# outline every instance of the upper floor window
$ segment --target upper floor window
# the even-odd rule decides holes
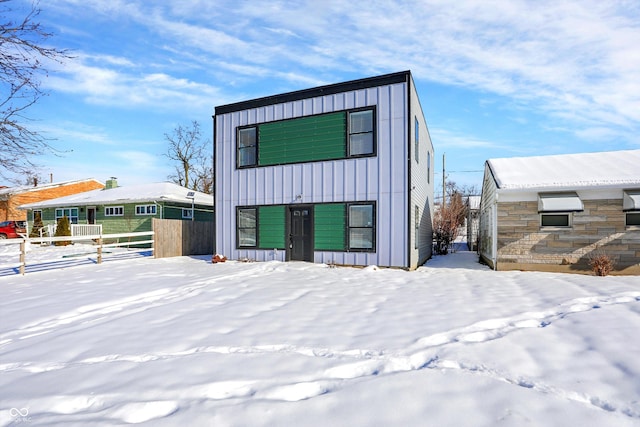
[[[431,167],[431,154],[429,150],[427,153],[427,183],[430,183]]]
[[[136,206],[136,215],[155,215],[156,213],[156,206],[157,205],[154,204],[150,205],[140,205]]]
[[[358,156],[371,155],[375,153],[374,134],[374,114],[372,109],[349,112],[348,117],[348,132],[349,136],[348,153],[349,156]]]
[[[237,136],[237,165],[239,168],[246,167],[252,167],[257,165],[257,126],[250,126],[252,127],[239,128]]]
[[[414,130],[415,136],[415,143],[414,154],[416,162],[419,163],[419,122],[417,117],[414,118],[415,124],[415,132]]]
[[[111,206],[109,207],[105,207],[105,216],[123,216],[124,214],[124,207],[122,206]]]

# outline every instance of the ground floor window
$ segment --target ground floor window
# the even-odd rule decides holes
[[[240,249],[244,248],[267,249],[293,249],[293,241],[301,245],[300,238],[315,251],[358,252],[375,252],[376,242],[375,202],[359,202],[357,203],[327,203],[308,205],[296,210],[294,205],[271,205],[238,207],[236,211],[236,247]],[[293,226],[299,223],[294,216],[307,212],[311,222],[310,229],[302,233]]]
[[[375,211],[373,203],[350,204],[348,208],[348,226],[349,250],[373,250],[375,246]]]
[[[111,206],[109,207],[105,207],[105,216],[123,216],[124,214],[124,207],[122,206]]]
[[[571,227],[571,213],[541,213],[541,227]]]
[[[237,208],[237,244],[239,248],[255,248],[257,244],[257,210],[254,206],[250,208]]]
[[[78,208],[57,208],[55,211],[55,219],[57,224],[58,220],[66,216],[71,224],[77,224],[78,222]]]
[[[193,219],[193,210],[190,208],[183,208],[182,211],[182,218],[185,219]]]
[[[627,212],[626,215],[626,226],[634,226],[632,227],[640,226],[640,212]]]
[[[157,208],[155,204],[150,204],[152,205],[137,205],[136,208],[136,215],[154,215],[156,214],[156,210]]]

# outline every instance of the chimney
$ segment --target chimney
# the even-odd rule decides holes
[[[105,190],[110,189],[117,188],[118,186],[116,177],[112,177],[106,181]]]

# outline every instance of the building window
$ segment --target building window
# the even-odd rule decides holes
[[[239,128],[237,136],[237,168],[249,167],[253,167],[257,165],[257,129],[256,125],[251,127]]]
[[[58,220],[66,216],[71,224],[77,224],[78,222],[78,208],[57,208],[55,211],[55,220],[57,224]]]
[[[541,227],[571,227],[571,213],[541,213]]]
[[[238,208],[237,213],[237,244],[238,248],[255,248],[257,245],[257,208]]]
[[[42,221],[42,210],[33,210],[33,220],[34,224],[43,222]]]
[[[417,116],[414,118],[415,124],[415,145],[414,154],[416,162],[419,163],[419,122]]]
[[[348,147],[348,153],[350,157],[371,155],[375,153],[374,134],[374,117],[373,110],[367,110],[353,111],[348,113],[348,132],[349,136]]]
[[[640,226],[640,212],[627,212],[626,215],[626,226],[636,227]]]
[[[414,220],[414,231],[415,249],[419,249],[419,245],[420,225],[419,206],[415,205]]]
[[[151,204],[153,205],[140,205],[136,206],[136,215],[155,215],[156,213],[156,208],[157,208],[155,204]]]
[[[350,250],[368,251],[373,252],[375,249],[375,206],[371,203],[366,204],[350,204],[348,207],[348,232],[349,244],[348,246]]]
[[[182,218],[185,219],[193,219],[193,210],[190,208],[183,208],[182,211]]]
[[[428,155],[427,160],[427,183],[430,183],[431,167],[431,154],[429,150],[427,154]]]
[[[107,216],[123,216],[124,214],[124,207],[122,206],[112,206],[110,207],[105,207],[105,211],[104,215]]]

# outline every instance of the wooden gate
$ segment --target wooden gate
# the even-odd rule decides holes
[[[214,230],[212,221],[186,221],[180,220],[158,219],[154,218],[152,223],[155,243],[154,254],[156,258],[196,255],[209,255],[213,253],[214,239]]]

